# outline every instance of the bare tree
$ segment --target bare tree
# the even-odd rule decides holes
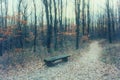
[[[45,34],[44,27],[44,10],[42,5],[42,9],[40,17],[41,15],[40,19],[41,19],[40,23],[41,31],[41,36],[40,36],[42,40],[42,44],[44,47],[45,43],[45,36],[44,32]]]
[[[120,1],[118,0],[118,20],[117,25],[118,23],[117,32],[118,36],[120,33]]]
[[[64,1],[60,0],[58,2],[58,6],[59,12],[58,10],[59,21],[59,25],[60,29],[59,27],[60,31],[59,29],[60,33],[63,33],[64,30],[63,25],[63,2]],[[63,46],[63,34],[60,34],[60,44],[62,48]]]
[[[24,30],[24,38],[28,37],[27,36],[27,19],[28,17],[27,12],[28,4],[24,4],[26,5],[23,5],[23,10],[24,8],[23,13],[23,20],[25,23],[23,24],[24,28],[23,26]]]
[[[67,31],[67,7],[68,1],[66,0],[65,12],[65,31]]]
[[[80,29],[80,0],[75,0],[75,9],[76,21],[76,28],[77,26],[76,31],[76,49],[80,48],[79,47],[79,41]]]
[[[82,0],[82,33],[84,36],[85,32],[85,0]]]
[[[107,24],[108,28],[108,35],[109,43],[113,43],[112,42],[111,29],[111,24],[110,11],[110,4],[109,0],[106,0],[106,4],[107,12],[108,22],[108,26]]]
[[[112,7],[110,11],[111,15],[110,13],[111,17],[111,21],[112,31],[112,36],[114,39],[115,41],[115,36],[116,32],[115,27],[116,29],[116,25],[115,25],[117,21],[116,17],[117,18],[118,17],[114,14],[116,14],[115,11],[117,12],[115,8],[115,5],[113,4],[114,2],[112,0]]]
[[[35,17],[34,21],[35,20],[34,24],[35,28],[35,32],[34,43],[34,52],[36,52],[36,45],[37,33],[37,18],[36,9],[36,5],[35,0],[33,0],[34,8],[34,19]]]
[[[2,0],[0,0],[1,12],[1,17],[0,15],[1,19],[1,23],[0,27],[2,30],[3,25],[3,21],[4,23],[3,18],[3,9],[2,4]],[[3,50],[2,47],[3,49],[3,44],[1,40],[0,43],[0,56],[2,56],[2,52]],[[1,33],[0,36],[1,37],[2,37]]]
[[[47,45],[46,43],[47,47],[47,50],[49,54],[51,51],[51,46],[52,32],[52,14],[51,9],[52,11],[51,4],[52,6],[51,2],[53,1],[50,0],[50,2],[47,0],[43,0],[43,3],[45,7],[46,16],[47,24]]]
[[[18,20],[21,20],[21,8],[22,0],[19,0],[18,3],[18,13],[17,18],[20,19],[15,21],[17,21],[17,25],[16,36],[16,42],[15,45],[16,43],[16,48],[23,48],[23,43],[22,39],[23,41],[22,35],[21,22]]]
[[[4,24],[3,15],[3,8],[2,4],[3,0],[0,0],[1,4],[0,3],[1,7],[1,26],[2,28]]]
[[[87,9],[87,31],[89,35],[90,27],[90,0],[88,0]]]
[[[57,42],[58,44],[57,39],[58,35],[57,34],[58,30],[57,21],[57,11],[56,0],[53,0],[54,6],[54,12],[55,16],[54,21],[54,49],[57,50]]]
[[[8,15],[8,0],[5,0],[5,8],[6,12],[5,10],[5,16],[7,17]],[[5,27],[7,27],[7,18],[5,20]]]
[[[53,21],[52,10],[52,0],[50,0],[49,5],[50,17],[49,15],[50,22],[48,30],[49,28],[48,33],[48,34],[50,38],[48,38],[47,42],[48,42],[50,46],[50,50],[47,52],[51,52],[51,48],[52,40],[53,36],[52,38],[53,25]]]
[[[18,5],[18,16],[17,16],[19,20],[21,19],[21,15],[20,17],[21,12],[21,8],[22,0],[19,0]],[[20,22],[21,21],[17,21],[18,29],[21,30],[21,26]]]

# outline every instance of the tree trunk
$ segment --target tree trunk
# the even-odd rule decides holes
[[[106,3],[107,11],[108,23],[108,35],[109,43],[112,43],[112,39],[111,32],[111,26],[110,13],[110,9],[109,0],[107,0],[107,5]]]
[[[57,13],[56,2],[57,1],[53,0],[54,4],[54,12],[55,16],[54,23],[54,47],[55,51],[56,51],[58,47],[57,45],[58,43],[57,38],[58,34],[57,36],[58,29],[57,24]]]
[[[78,2],[75,0],[75,8],[76,20],[76,28],[77,26],[76,31],[76,49],[79,49],[79,37],[80,31],[79,33],[80,29],[79,27],[80,25],[80,0]]]
[[[88,28],[87,31],[89,35],[90,29],[90,0],[88,0],[87,11],[87,26]]]
[[[37,33],[37,20],[36,9],[36,5],[35,0],[33,0],[34,8],[34,13],[35,23],[34,24],[35,28],[34,37],[35,35],[34,40],[34,52],[36,52],[36,45]]]
[[[8,2],[9,1],[5,0],[5,10],[6,8],[5,15],[7,17],[9,15],[7,15],[8,13]],[[6,19],[5,17],[5,27],[7,27],[7,18]]]
[[[51,25],[52,20],[50,18],[51,16],[50,12],[52,12],[50,10],[52,9],[50,7],[52,5],[51,3],[49,7],[48,5],[49,5],[49,4],[48,0],[44,0],[43,2],[45,6],[46,17],[47,23],[47,45],[46,43],[47,47],[47,50],[49,54],[51,51],[51,45],[52,31],[52,23]],[[51,1],[50,0],[50,2],[51,2]],[[49,15],[50,14],[50,17]]]
[[[85,0],[82,0],[82,33],[84,36],[85,32],[85,10],[84,12],[85,8]]]

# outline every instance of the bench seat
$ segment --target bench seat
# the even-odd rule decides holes
[[[69,57],[71,56],[67,54],[63,54],[65,55],[61,55],[52,57],[45,58],[44,61],[47,66],[53,66],[54,62],[58,60],[61,60],[66,62],[67,60],[68,62],[68,57]]]

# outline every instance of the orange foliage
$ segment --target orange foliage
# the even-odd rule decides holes
[[[75,36],[77,34],[74,32],[63,32],[61,33],[57,33],[60,34],[71,36]]]
[[[8,36],[12,35],[12,31],[11,27],[7,27],[9,28],[4,29],[2,33],[6,36]]]
[[[4,39],[5,38],[0,38],[0,41],[3,41]]]
[[[15,48],[14,52],[15,51],[16,52],[20,52],[25,51],[21,48]]]
[[[74,24],[69,25],[71,26],[67,26],[67,32],[75,32],[76,28],[76,25]]]
[[[27,21],[23,20],[21,20],[19,21],[23,24],[27,24]]]
[[[18,17],[22,14],[19,14],[15,16],[9,16],[9,15],[4,17],[7,19],[9,19],[14,20],[18,22],[21,22],[23,24],[27,24],[27,21],[23,20],[20,20]]]
[[[34,40],[34,36],[35,37],[33,33],[34,32],[29,32],[29,37],[25,38],[25,40],[30,42],[30,41]]]
[[[12,31],[12,30],[17,28],[17,25],[8,25],[7,28],[3,29],[7,31]],[[0,30],[4,30],[2,29],[0,29]]]
[[[8,15],[6,16],[5,17],[5,18],[10,19],[12,18]]]
[[[3,33],[3,31],[4,30],[0,29],[0,33]]]
[[[7,31],[3,33],[5,34],[3,35],[9,36],[13,33],[9,31]]]
[[[85,35],[81,37],[81,42],[86,42],[87,41],[88,43],[89,39],[89,35]]]

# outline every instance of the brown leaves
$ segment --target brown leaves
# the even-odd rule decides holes
[[[0,38],[0,41],[3,41],[4,39],[5,38]]]
[[[14,51],[19,53],[20,52],[25,51],[21,48],[15,48]]]
[[[22,20],[18,18],[19,16],[20,18],[21,14],[14,16],[8,16],[10,15],[5,16],[6,19],[13,20],[19,22],[23,24],[27,24],[27,21],[26,20]]]
[[[0,29],[0,31],[1,39],[0,40],[4,40],[5,38],[12,35],[12,30],[9,26],[8,28]],[[2,39],[3,37],[4,39]]]
[[[77,34],[74,32],[63,32],[61,33],[57,33],[60,34],[71,36],[75,36]]]
[[[9,36],[13,33],[10,31],[6,31],[8,32],[4,32],[4,35]]]
[[[84,42],[85,41],[89,41],[89,36],[87,35],[85,35],[81,37],[81,41]]]
[[[35,37],[33,33],[34,32],[29,32],[29,37],[25,38],[25,40],[29,42],[34,40],[34,36]]]

